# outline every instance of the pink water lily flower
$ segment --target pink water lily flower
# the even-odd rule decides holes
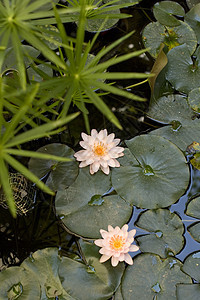
[[[94,241],[95,244],[100,247],[99,253],[102,254],[100,261],[102,263],[106,261],[111,258],[111,263],[113,267],[117,266],[119,262],[120,262],[124,261],[130,265],[132,265],[133,261],[131,257],[128,253],[129,252],[134,252],[139,250],[139,247],[135,245],[131,245],[133,242],[136,231],[135,229],[128,232],[128,225],[126,224],[120,229],[117,225],[114,229],[111,225],[108,225],[108,231],[101,229],[100,232],[103,238],[104,239],[98,239]]]
[[[77,160],[81,162],[79,166],[80,168],[85,167],[90,165],[90,173],[93,174],[97,172],[100,168],[105,174],[109,174],[110,170],[109,167],[120,167],[120,163],[115,159],[123,156],[124,148],[117,146],[121,139],[115,139],[115,133],[108,134],[106,129],[102,130],[98,133],[96,129],[91,129],[91,136],[84,133],[81,134],[83,141],[80,142],[80,144],[84,149],[77,152],[74,155]]]

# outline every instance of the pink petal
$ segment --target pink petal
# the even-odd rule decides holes
[[[110,225],[108,225],[108,231],[110,232],[114,230],[112,226]]]
[[[118,265],[119,259],[115,257],[112,256],[111,261],[112,266],[114,267]]]
[[[92,165],[90,165],[90,174],[93,175],[94,173],[93,168],[92,170]]]
[[[101,239],[96,240],[94,241],[95,245],[100,246],[98,247],[103,247],[103,241],[105,240]]]
[[[99,169],[100,165],[100,163],[99,162],[95,162],[92,164],[92,168],[95,174]]]
[[[128,229],[128,225],[126,224],[124,225],[123,226],[121,229],[124,233],[126,233]]]
[[[100,259],[100,263],[102,263],[108,260],[108,258],[109,260],[111,256],[106,255],[102,255]]]
[[[112,133],[108,135],[106,141],[107,144],[109,144],[113,142],[115,135],[116,134]]]
[[[80,144],[82,148],[87,149],[91,148],[90,147],[88,143],[84,141],[80,141],[80,143],[78,144]]]
[[[115,167],[115,163],[114,159],[109,159],[107,162],[107,164],[111,167]]]
[[[129,264],[130,265],[134,264],[133,263],[133,261],[130,255],[127,253],[126,255],[125,253],[124,259],[125,257],[125,262]]]
[[[88,142],[89,138],[90,137],[86,134],[82,132],[81,135],[82,139],[86,142]]]
[[[105,238],[108,236],[108,232],[102,229],[100,229],[100,233],[104,239]]]
[[[131,245],[129,248],[129,252],[135,252],[139,250],[139,247],[135,245]]]
[[[136,234],[136,230],[134,229],[128,232],[128,238],[131,238]]]
[[[96,129],[92,129],[91,132],[91,136],[95,138],[96,138],[96,137],[98,133]]]
[[[89,165],[85,162],[87,161],[82,161],[79,165],[80,169],[81,168],[88,166]]]
[[[101,166],[101,170],[107,175],[108,175],[110,171],[109,167],[105,167],[105,168]]]

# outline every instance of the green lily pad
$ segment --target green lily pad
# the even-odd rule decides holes
[[[37,277],[33,279],[32,273],[22,267],[12,267],[5,270],[0,273],[0,299],[3,300],[14,300],[19,298],[21,300],[40,300],[40,285]]]
[[[191,254],[186,258],[182,267],[182,269],[185,273],[189,275],[198,282],[200,282],[200,252],[196,252]]]
[[[158,22],[154,22],[150,23],[144,28],[143,33],[142,35],[144,44],[146,48],[150,48],[149,52],[153,57],[157,57],[158,54],[162,43],[168,47],[168,51],[175,47],[183,44],[187,44],[188,52],[192,54],[195,50],[197,45],[197,39],[195,34],[191,27],[186,23],[179,21],[181,25],[174,27],[164,26],[162,25]]]
[[[196,112],[200,113],[200,88],[197,88],[193,89],[193,90],[189,92],[188,97],[188,103],[191,108]]]
[[[70,299],[68,293],[63,288],[60,279],[58,275],[58,269],[61,263],[61,259],[58,254],[58,250],[54,248],[44,248],[46,249],[36,251],[20,265],[24,267],[24,268],[32,274],[32,282],[36,277],[39,281],[41,286],[41,299],[45,299],[59,297],[59,299]]]
[[[62,41],[61,37],[59,33],[59,31],[56,26],[50,25],[39,25],[38,28],[42,33],[41,36],[41,38],[46,45],[51,49],[54,50],[61,46]]]
[[[177,287],[177,299],[180,300],[184,299],[187,300],[199,300],[200,298],[200,285],[198,284],[178,284]]]
[[[175,89],[179,91],[187,94],[192,90],[199,87],[200,77],[200,54],[198,51],[196,58],[192,60],[191,54],[187,46],[185,44],[176,47],[171,50],[167,55],[168,59],[168,65],[166,73],[166,79],[172,84]]]
[[[159,256],[151,254],[143,254],[135,257],[134,259],[133,266],[128,266],[124,274],[122,281],[122,291],[123,299],[129,300],[136,299],[143,299],[147,300],[158,299],[164,300],[169,299],[171,300],[176,299],[176,285],[179,283],[190,283],[192,282],[191,278],[181,271],[180,267],[182,266],[182,263],[173,257],[162,260]]]
[[[191,27],[194,31],[197,37],[198,43],[200,43],[200,11],[200,5],[199,0],[193,1],[194,5],[193,6],[189,12],[185,15],[185,20]],[[192,2],[191,0],[190,2]]]
[[[190,9],[196,5],[197,4],[199,4],[199,0],[186,0],[187,4]]]
[[[184,239],[183,235],[184,231],[184,227],[181,218],[176,214],[171,212],[167,209],[159,209],[155,210],[148,210],[143,212],[139,217],[136,223],[136,226],[150,232],[150,234],[142,236],[137,237],[136,239],[139,244],[139,247],[142,252],[149,252],[157,254],[164,258],[170,255],[175,255],[180,252],[183,247],[184,243]]]
[[[187,215],[197,219],[200,219],[200,197],[197,197],[193,199],[187,204],[186,215]],[[195,222],[195,223],[191,225],[187,228],[193,238],[198,242],[200,242],[200,222]]]
[[[178,146],[181,150],[185,151],[188,145],[194,142],[199,140],[200,120],[194,118],[194,113],[188,105],[185,97],[180,95],[170,95],[168,96],[164,96],[160,98],[156,101],[150,105],[148,116],[153,119],[160,122],[168,125],[152,131],[151,130],[150,135],[154,135],[161,136],[169,140]]]
[[[35,70],[32,68],[31,67],[27,69],[27,71],[28,77],[30,81],[36,81],[40,82],[45,79],[44,78],[42,74],[40,74],[40,71],[44,72],[47,75],[45,76],[53,77],[53,71],[51,67],[50,69],[50,63],[46,63],[44,66],[44,64],[40,64],[36,66],[35,65]],[[48,66],[49,64],[49,68]]]
[[[37,150],[39,152],[58,156],[65,157],[72,159],[72,161],[66,162],[60,162],[52,160],[48,160],[35,158],[31,158],[29,162],[29,169],[36,175],[40,178],[44,177],[46,175],[50,172],[46,184],[52,190],[56,191],[60,188],[64,188],[71,185],[77,177],[78,173],[78,165],[73,156],[74,151],[66,145],[57,143],[53,143],[42,147]]]
[[[109,224],[113,226],[121,226],[127,223],[132,213],[132,207],[128,204],[118,195],[104,195],[111,187],[110,177],[100,172],[90,176],[88,168],[80,169],[79,175],[74,183],[67,189],[58,191],[55,201],[56,213],[61,216],[63,222],[71,231],[80,236],[93,239],[100,238],[100,229],[106,228]]]
[[[126,142],[128,149],[125,149],[125,156],[120,159],[121,167],[112,171],[112,185],[119,195],[128,201],[128,202],[141,208],[148,208],[153,209],[166,207],[177,201],[183,194],[188,186],[189,178],[189,170],[183,153],[173,144],[164,138],[150,135],[141,135],[143,136],[138,136]]]
[[[196,222],[194,223],[187,228],[187,229],[195,241],[199,242],[200,244],[200,222]]]
[[[110,260],[102,264],[99,261],[100,256],[98,247],[91,243],[81,242],[80,245],[85,257],[86,261],[88,262],[88,266],[84,264],[79,261],[76,261],[66,257],[63,257],[62,262],[59,268],[59,275],[61,279],[63,288],[75,299],[88,300],[88,299],[95,300],[106,300],[110,298],[119,286],[124,269],[124,264],[120,263],[117,267],[113,268],[111,265]]]
[[[170,1],[166,1],[164,2],[156,3],[153,8],[153,12],[155,17],[162,25],[171,26],[177,26],[181,24],[179,20],[173,16],[175,15],[180,16],[184,16],[185,14],[185,12],[182,6],[179,4],[175,2]]]

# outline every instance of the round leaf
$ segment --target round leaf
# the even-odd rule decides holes
[[[200,219],[200,197],[196,197],[187,204],[186,215],[190,216],[194,218]]]
[[[150,23],[144,28],[142,36],[143,36],[143,41],[145,45],[145,47],[150,48],[149,52],[153,57],[157,57],[158,54],[161,46],[161,44],[163,44],[167,46],[169,50],[170,50],[175,47],[184,44],[186,44],[188,48],[188,52],[192,54],[195,50],[197,45],[197,41],[196,36],[194,32],[190,26],[186,23],[179,21],[181,25],[174,27],[170,27],[161,25],[159,22],[154,22]]]
[[[199,0],[194,0],[189,2],[194,2],[192,3],[196,4],[185,16],[185,20],[191,27],[194,31],[197,37],[198,43],[200,43],[200,29],[199,31],[200,25],[200,5]]]
[[[72,159],[72,161],[66,162],[60,162],[52,160],[48,160],[35,158],[31,158],[29,162],[29,169],[36,175],[40,178],[44,177],[46,175],[50,172],[46,184],[49,188],[55,191],[62,187],[64,188],[71,185],[77,177],[78,173],[78,165],[75,161],[73,156],[74,152],[72,149],[65,145],[57,143],[53,143],[42,147],[37,150],[39,152],[58,156],[65,157]]]
[[[195,6],[197,4],[199,4],[199,0],[186,0],[188,7],[191,8]]]
[[[93,175],[90,175],[87,168],[81,170],[75,182],[67,190],[59,190],[56,196],[55,205],[57,214],[61,216],[64,223],[70,230],[80,236],[96,239],[100,237],[100,229],[106,228],[109,224],[113,226],[121,226],[127,223],[132,213],[132,209],[130,205],[125,202],[122,198],[117,195],[113,195],[103,196],[111,188],[110,177],[100,172]]]
[[[113,268],[109,261],[103,264],[99,262],[100,255],[98,252],[98,247],[93,244],[89,243],[85,243],[81,242],[81,247],[87,262],[88,262],[88,266],[84,264],[66,257],[63,258],[62,263],[59,268],[59,275],[62,281],[62,285],[68,292],[73,298],[77,299],[86,300],[90,299],[95,300],[106,300],[110,298],[113,294],[117,288],[119,286],[124,269],[124,264],[120,263],[117,267]]]
[[[135,238],[139,244],[139,247],[142,252],[149,252],[157,254],[162,257],[166,257],[170,255],[174,255],[181,251],[184,244],[184,237],[183,239],[184,227],[182,221],[178,215],[174,213],[172,213],[167,209],[160,209],[156,210],[149,210],[142,212],[136,224],[136,226],[150,232],[150,234]]]
[[[182,269],[185,273],[189,275],[194,279],[199,282],[200,282],[200,252],[190,254],[185,260]]]
[[[182,16],[184,16],[185,13],[184,10],[182,6],[175,2],[170,1],[166,1],[164,2],[156,3],[153,8],[153,12],[155,17],[161,24],[169,26],[177,26],[181,24],[179,20],[174,17],[173,15]]]
[[[200,113],[200,99],[199,101],[200,93],[200,88],[197,88],[193,89],[193,90],[189,92],[188,97],[188,102],[190,107],[195,111],[199,113]]]
[[[175,145],[163,138],[155,136],[146,135],[142,135],[125,142],[129,149],[126,149],[124,158],[120,159],[121,167],[112,171],[112,183],[114,188],[118,194],[129,202],[141,208],[149,208],[154,209],[168,206],[177,201],[185,191],[188,185],[189,179],[189,170],[184,156],[180,150]]]
[[[21,267],[12,267],[5,270],[0,273],[0,287],[1,295],[0,299],[3,300],[12,300],[16,299],[25,300],[40,300],[40,286],[39,282],[37,278],[33,278],[32,273],[28,271]]]
[[[48,248],[36,251],[20,265],[24,267],[24,268],[32,274],[32,280],[36,278],[39,280],[41,287],[41,299],[45,299],[59,297],[65,297],[62,299],[70,299],[68,294],[63,288],[59,277],[58,276],[58,269],[61,263],[61,259],[58,254],[58,250],[54,248]]]
[[[197,222],[193,224],[187,228],[187,229],[195,241],[199,242],[200,244],[200,222]]]
[[[170,95],[166,97],[166,96],[160,98],[155,102],[151,104],[149,109],[148,116],[153,119],[166,124],[170,124],[169,126],[165,126],[155,130],[151,131],[150,135],[162,136],[175,144],[181,149],[185,151],[188,145],[195,141],[199,140],[200,123],[199,119],[193,119],[194,113],[190,108],[187,103],[186,98],[180,95]]]
[[[199,300],[200,298],[200,285],[198,284],[178,284],[177,287],[177,299],[180,300],[184,299],[187,300]]]
[[[176,90],[183,92],[187,94],[192,90],[199,87],[200,77],[200,54],[198,51],[196,59],[191,59],[191,54],[188,49],[189,48],[185,45],[181,45],[179,46],[174,48],[167,54],[168,60],[168,68],[166,74],[166,78],[173,86]]]
[[[134,260],[133,266],[128,266],[124,274],[122,281],[122,291],[123,299],[129,300],[136,299],[141,299],[150,300],[155,299],[164,300],[169,299],[171,300],[176,299],[176,285],[179,283],[191,283],[191,278],[184,273],[180,269],[182,263],[176,259],[172,257],[168,258],[162,261],[159,256],[151,254],[143,254],[135,257]]]

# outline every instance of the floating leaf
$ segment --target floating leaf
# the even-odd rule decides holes
[[[115,226],[121,226],[127,223],[132,213],[132,209],[130,205],[125,202],[119,195],[104,195],[111,187],[110,177],[100,172],[90,176],[88,168],[80,169],[80,172],[75,182],[67,189],[58,191],[55,202],[56,211],[58,215],[62,216],[62,220],[67,227],[73,232],[81,236],[89,238],[100,238],[100,229],[107,229],[108,224]]]
[[[164,2],[156,3],[153,8],[153,12],[155,17],[162,25],[171,26],[177,26],[181,24],[181,23],[178,19],[173,16],[175,15],[180,16],[184,16],[185,14],[185,12],[182,6],[179,4],[175,2],[170,1],[166,1]]]
[[[200,197],[195,197],[197,198],[192,199],[187,205],[186,213],[187,215],[192,217],[195,218],[200,219]]]
[[[48,248],[36,251],[20,265],[32,274],[32,282],[38,279],[40,283],[41,287],[41,299],[45,299],[59,297],[64,297],[61,299],[68,299],[69,295],[63,288],[60,279],[58,275],[58,269],[61,263],[61,259],[58,254],[58,250],[54,248]]]
[[[194,0],[189,2],[193,2],[193,6],[191,10],[185,15],[185,20],[191,27],[194,31],[197,37],[198,43],[200,43],[200,33],[199,29],[200,25],[200,5],[199,0]]]
[[[194,167],[199,170],[200,170],[200,153],[195,153],[197,154],[194,154],[192,159],[190,159],[190,161],[193,166]]]
[[[5,270],[0,273],[0,287],[1,295],[0,299],[3,300],[11,300],[18,299],[18,298],[23,300],[40,300],[40,285],[37,277],[33,278],[32,272],[26,270],[22,267],[12,267]]]
[[[200,282],[200,252],[196,252],[191,254],[186,258],[182,267],[182,269],[185,273],[189,275],[194,279],[199,282]]]
[[[197,4],[199,4],[199,0],[186,0],[188,7],[191,8],[195,6]]]
[[[180,95],[169,95],[168,97],[164,96],[155,101],[150,106],[148,114],[149,117],[155,120],[168,125],[152,131],[151,130],[150,135],[154,135],[161,136],[169,140],[175,144],[181,149],[185,151],[188,146],[193,142],[199,139],[200,123],[200,119],[194,118],[194,114],[188,105],[185,97]]]
[[[187,229],[195,241],[196,241],[200,243],[200,222],[196,222],[194,223],[188,227],[187,228]]]
[[[166,79],[172,84],[175,89],[179,91],[187,94],[192,90],[199,87],[200,77],[200,52],[198,52],[196,58],[192,58],[189,50],[187,46],[185,44],[174,48],[167,54],[168,60],[168,65],[166,75]]]
[[[120,159],[121,167],[112,171],[112,183],[114,188],[118,194],[132,204],[142,208],[149,208],[154,209],[168,206],[177,201],[185,191],[188,185],[189,179],[189,170],[184,156],[180,150],[175,145],[163,138],[155,136],[143,135],[134,138],[126,142],[128,149],[125,149],[125,156]]]
[[[159,51],[162,44],[166,45],[168,47],[168,51],[175,47],[183,44],[187,45],[188,51],[192,54],[195,50],[197,45],[197,41],[196,36],[194,32],[190,26],[186,23],[179,21],[181,25],[174,27],[164,26],[162,25],[158,22],[154,22],[150,23],[144,28],[143,33],[142,35],[144,44],[146,48],[150,48],[149,52],[153,57],[157,57]],[[174,66],[176,66],[175,63]]]
[[[53,143],[42,147],[37,150],[39,152],[64,157],[71,159],[73,161],[61,162],[51,160],[47,160],[35,158],[31,158],[29,162],[29,169],[36,175],[41,178],[49,173],[48,180],[47,178],[46,184],[49,188],[55,191],[62,187],[64,188],[71,185],[77,177],[78,173],[78,165],[75,160],[73,156],[74,152],[72,149],[65,145],[57,143]]]
[[[61,279],[63,288],[75,299],[88,300],[88,299],[97,300],[106,300],[110,298],[116,290],[120,283],[121,279],[124,269],[124,264],[120,263],[117,267],[113,268],[111,265],[110,261],[103,263],[103,264],[99,262],[100,255],[98,252],[99,248],[93,244],[84,242],[81,242],[80,245],[85,257],[86,261],[88,262],[88,266],[84,264],[66,257],[63,258],[62,263],[59,268],[59,275]]]
[[[170,255],[174,255],[181,251],[184,244],[184,237],[183,239],[184,227],[182,221],[178,215],[174,213],[172,213],[167,209],[158,209],[156,210],[149,210],[142,212],[137,221],[136,226],[150,232],[150,234],[138,237],[136,239],[139,244],[139,247],[142,252],[149,252],[157,254],[164,258]]]
[[[134,259],[133,266],[128,266],[124,274],[122,281],[122,291],[123,299],[129,300],[136,299],[143,299],[147,300],[158,299],[168,299],[173,300],[177,299],[176,296],[176,285],[179,283],[192,283],[191,278],[184,273],[180,269],[182,263],[173,257],[162,260],[159,256],[151,254],[143,254],[135,257]]]
[[[195,111],[199,113],[200,113],[200,88],[197,88],[193,89],[193,90],[189,92],[188,97],[188,103],[191,108]]]
[[[200,285],[198,284],[178,284],[177,287],[177,299],[180,300],[184,299],[193,300],[199,300],[200,298]]]

